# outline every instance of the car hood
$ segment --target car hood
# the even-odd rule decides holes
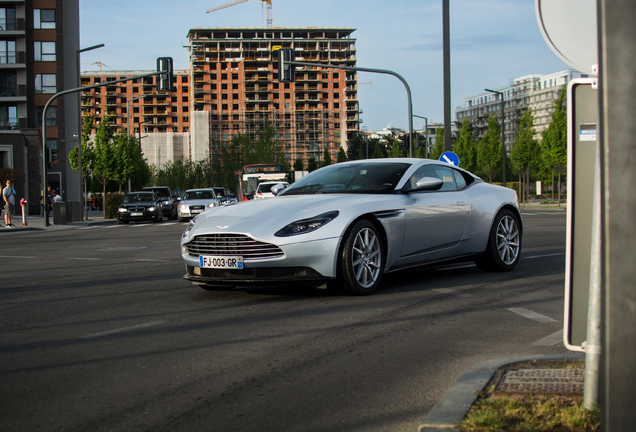
[[[126,203],[122,203],[121,202],[120,207],[128,208],[131,207],[146,207],[155,206],[158,204],[154,202],[142,201],[139,202]]]
[[[210,199],[200,199],[186,200],[180,201],[179,205],[180,204],[185,204],[189,206],[198,206],[202,205],[205,206],[213,202],[216,202],[217,200],[213,198],[208,198]]]
[[[193,228],[183,240],[187,242],[193,236],[202,234],[223,233],[245,234],[263,241],[275,241],[280,244],[334,237],[340,236],[350,222],[361,214],[376,211],[401,208],[401,202],[393,195],[329,194],[280,196],[265,200],[253,200],[210,209],[195,218]],[[284,237],[275,237],[274,234],[292,222],[317,216],[324,213],[336,210],[340,212],[339,216],[321,228],[313,232],[296,236]]]

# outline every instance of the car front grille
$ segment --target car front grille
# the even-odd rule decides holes
[[[184,245],[189,255],[193,256],[206,255],[218,255],[241,256],[245,259],[256,259],[280,257],[284,255],[283,251],[277,246],[273,244],[257,241],[245,235],[231,234],[209,234],[196,236],[191,242]]]
[[[205,206],[201,205],[194,205],[189,207],[192,212],[192,210],[196,210],[203,211],[205,208]]]

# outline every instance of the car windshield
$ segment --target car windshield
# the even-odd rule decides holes
[[[169,197],[169,195],[166,189],[160,188],[156,188],[158,189],[148,189],[151,190],[159,197]]]
[[[196,190],[194,191],[186,191],[182,199],[185,200],[211,199],[215,198],[214,197],[212,191],[208,190]]]
[[[271,183],[267,184],[261,184],[258,186],[257,193],[270,193],[271,191],[272,186],[276,185],[274,184],[276,183]]]
[[[216,191],[217,196],[226,197],[227,197],[226,194],[225,189],[214,189],[215,193]]]
[[[282,192],[281,195],[290,195],[324,193],[352,193],[375,194],[391,194],[404,174],[411,165],[403,163],[386,162],[388,163],[363,163],[331,165],[320,169],[301,179]]]
[[[123,203],[144,202],[151,201],[155,201],[155,197],[153,193],[131,193],[124,196]]]

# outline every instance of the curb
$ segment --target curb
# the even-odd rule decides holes
[[[513,357],[496,359],[476,364],[464,373],[433,408],[425,418],[419,428],[419,432],[435,432],[439,431],[450,432],[456,432],[459,424],[464,418],[478,396],[499,368],[508,364],[534,360],[567,359],[584,359],[586,354],[565,354],[561,355],[540,355],[520,357]]]

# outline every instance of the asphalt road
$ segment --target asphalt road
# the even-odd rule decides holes
[[[525,228],[522,260],[512,273],[487,274],[468,264],[388,274],[376,294],[365,297],[340,296],[323,290],[297,288],[206,292],[184,280],[178,242],[185,225],[176,223],[102,226],[43,231],[13,231],[0,233],[0,430],[5,431],[398,431],[416,431],[425,416],[463,372],[476,363],[497,358],[538,354],[566,354],[558,333],[562,329],[565,252],[565,212],[551,210],[523,212]]]

